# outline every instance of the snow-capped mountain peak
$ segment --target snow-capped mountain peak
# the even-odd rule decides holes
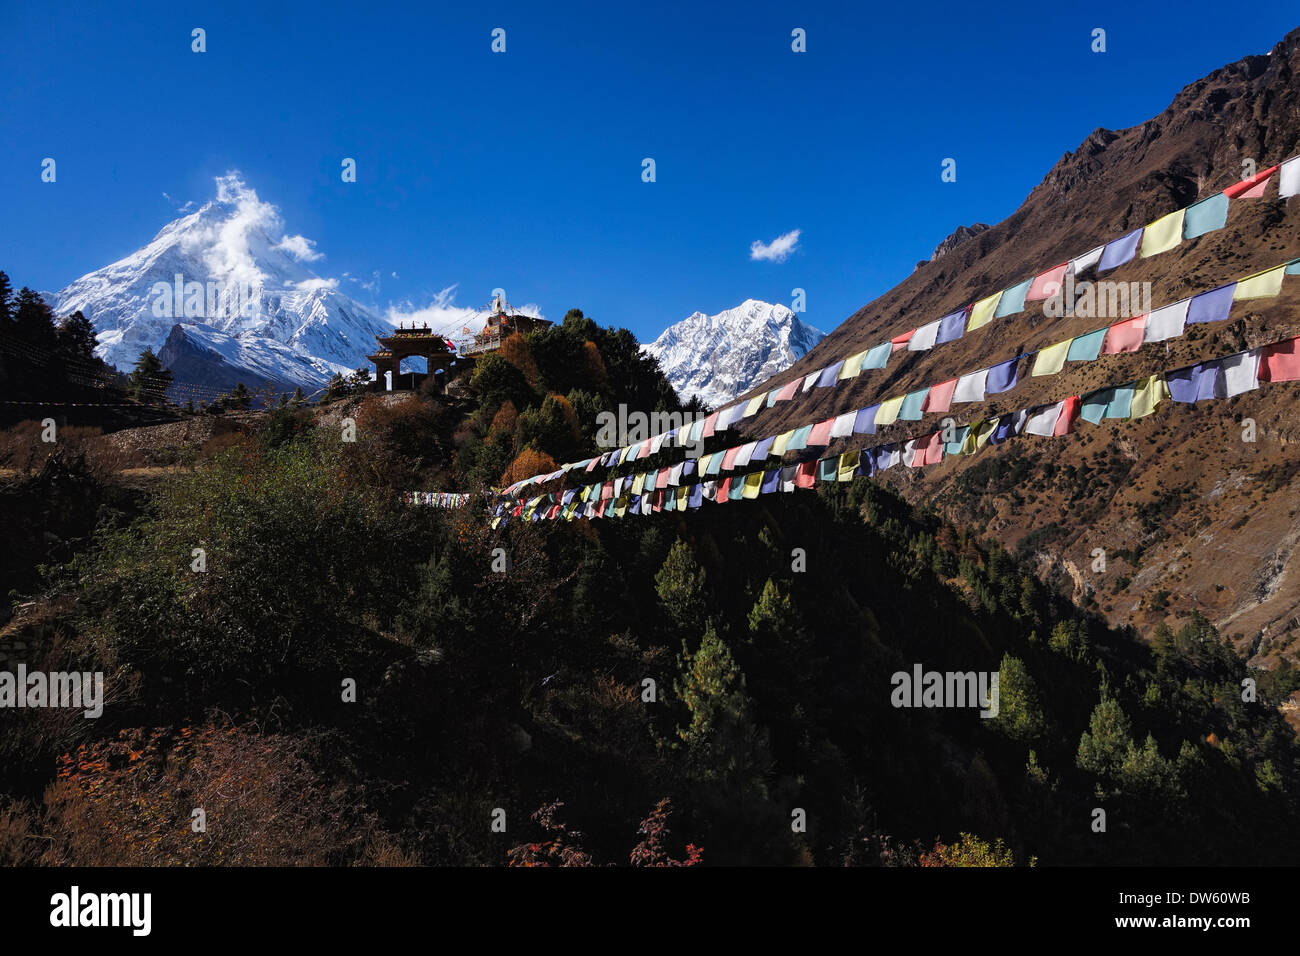
[[[81,310],[96,328],[99,355],[118,368],[129,369],[145,347],[160,350],[178,324],[191,345],[208,349],[227,364],[254,357],[244,368],[260,382],[269,379],[284,383],[323,384],[336,372],[347,373],[365,363],[365,355],[375,347],[375,335],[391,331],[392,325],[338,291],[339,280],[318,275],[307,264],[323,258],[308,238],[287,233],[277,208],[263,200],[234,173],[216,179],[216,198],[164,226],[150,242],[131,255],[82,277],[51,297],[56,315]]]
[[[643,346],[643,350],[657,359],[670,382],[684,401],[697,394],[708,406],[718,407],[787,368],[809,351],[824,337],[824,333],[800,320],[796,314],[784,305],[749,298],[736,307],[711,316],[699,311],[670,326],[654,342]]]

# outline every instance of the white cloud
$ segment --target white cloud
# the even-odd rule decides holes
[[[391,274],[392,279],[397,279],[399,278],[398,274],[394,270]]]
[[[315,241],[300,235],[289,236],[285,235],[277,245],[272,248],[284,251],[299,261],[314,261],[324,258],[324,254],[315,250]]]
[[[176,202],[167,192],[163,191],[162,195],[165,200],[176,209],[176,211],[182,214],[188,213],[196,205],[193,200],[188,201],[182,205],[177,206]]]
[[[781,262],[785,261],[796,248],[801,233],[801,229],[795,229],[778,237],[767,243],[756,240],[750,245],[750,260]]]
[[[312,291],[320,289],[337,289],[340,280],[333,278],[313,278],[301,281],[295,284],[295,288],[304,291]]]
[[[262,201],[254,189],[246,184],[237,169],[215,178],[217,210],[206,206],[197,226],[185,239],[201,251],[211,279],[232,283],[245,283],[254,288],[262,286],[268,278],[257,264],[265,261],[269,251],[281,251],[300,264],[323,259],[323,254],[316,251],[314,241],[304,236],[286,234],[279,211],[273,204]],[[300,289],[333,288],[339,284],[336,279],[321,279],[303,264],[291,284]]]
[[[414,323],[418,325],[427,324],[430,329],[452,337],[463,335],[462,329],[467,327],[476,332],[482,327],[488,314],[487,304],[480,308],[457,306],[455,300],[458,283],[443,289],[435,295],[428,306],[418,307],[410,302],[390,304],[385,318],[394,325]],[[532,303],[521,306],[511,306],[514,313],[543,318],[539,305]]]

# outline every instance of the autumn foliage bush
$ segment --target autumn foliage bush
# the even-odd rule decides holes
[[[557,468],[556,462],[549,455],[527,446],[519,453],[501,476],[500,481],[503,486],[533,475],[552,472]]]
[[[559,811],[564,805],[562,801],[553,801],[543,805],[530,817],[546,834],[538,841],[517,845],[506,852],[511,867],[584,867],[614,864],[599,864],[582,846],[584,836],[582,832],[572,829],[559,819]],[[689,867],[699,865],[703,860],[703,849],[692,844],[686,844],[683,858],[673,858],[666,845],[670,832],[667,825],[671,812],[671,802],[666,798],[660,800],[648,816],[640,823],[637,832],[642,838],[629,852],[629,864],[636,867]]]
[[[57,779],[47,790],[41,827],[47,846],[38,861],[43,865],[105,866],[110,865],[326,865],[410,862],[393,838],[380,828],[347,785],[326,778],[313,767],[311,741],[223,721],[190,728],[123,731],[118,738],[84,745],[60,759]],[[0,835],[6,831],[0,816]]]

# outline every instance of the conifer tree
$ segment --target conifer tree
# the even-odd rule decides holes
[[[14,306],[12,285],[6,273],[0,270],[0,331],[9,331],[13,318],[13,310]]]
[[[78,310],[63,320],[59,325],[57,330],[58,346],[60,353],[66,358],[81,362],[94,362],[93,350],[96,344],[96,336],[92,323]]]
[[[1132,744],[1129,722],[1117,700],[1105,693],[1102,699],[1095,708],[1090,719],[1090,729],[1082,735],[1078,748],[1076,762],[1079,768],[1100,775],[1113,776],[1118,772]]]
[[[679,538],[671,547],[665,560],[655,577],[656,592],[663,613],[674,627],[681,629],[698,626],[703,620],[707,609],[704,601],[706,573],[696,559],[689,545]]]
[[[165,400],[165,392],[172,382],[173,374],[164,368],[160,360],[151,348],[146,348],[140,355],[136,362],[133,370],[128,377],[128,394],[136,400],[147,404],[152,403],[162,404]]]

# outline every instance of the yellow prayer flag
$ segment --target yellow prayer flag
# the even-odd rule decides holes
[[[1068,339],[1043,349],[1039,351],[1032,369],[1031,376],[1044,376],[1058,374],[1063,367],[1073,339]]]
[[[614,502],[614,512],[617,517],[623,517],[626,513],[628,506],[628,500],[626,496],[622,496]]]
[[[993,318],[1003,292],[999,292],[994,295],[978,301],[973,304],[966,328],[966,333],[987,325]]]
[[[1281,265],[1262,273],[1245,279],[1238,282],[1233,292],[1233,301],[1277,296],[1281,291],[1286,265]]]
[[[745,499],[753,499],[759,496],[762,484],[763,472],[752,472],[744,477],[744,488],[741,496]]]
[[[987,445],[990,439],[996,431],[998,423],[998,419],[992,419],[979,423],[977,427],[972,427],[972,432],[975,436],[974,450],[977,450]]]
[[[1157,373],[1138,382],[1131,401],[1129,419],[1136,420],[1151,414],[1162,401],[1168,398],[1170,394],[1162,372]]]
[[[794,430],[790,430],[777,436],[770,451],[770,455],[779,457],[785,453],[788,445],[794,436]]]
[[[875,420],[875,426],[892,424],[897,421],[905,396],[898,397],[889,399],[881,403],[876,413]]]
[[[860,462],[861,453],[859,449],[854,451],[846,452],[840,456],[838,468],[838,481],[843,482],[852,481]]]
[[[634,476],[631,490],[631,494],[642,494],[644,483],[646,477],[646,473],[639,473]]]
[[[1145,258],[1167,251],[1178,245],[1182,240],[1184,218],[1186,210],[1180,209],[1161,218],[1145,227],[1141,238],[1140,257]]]
[[[756,414],[763,405],[767,397],[767,392],[751,400],[747,405],[744,412],[743,417],[750,417]]]
[[[869,350],[865,350],[852,356],[846,360],[838,375],[837,380],[844,380],[853,378],[859,375]]]

